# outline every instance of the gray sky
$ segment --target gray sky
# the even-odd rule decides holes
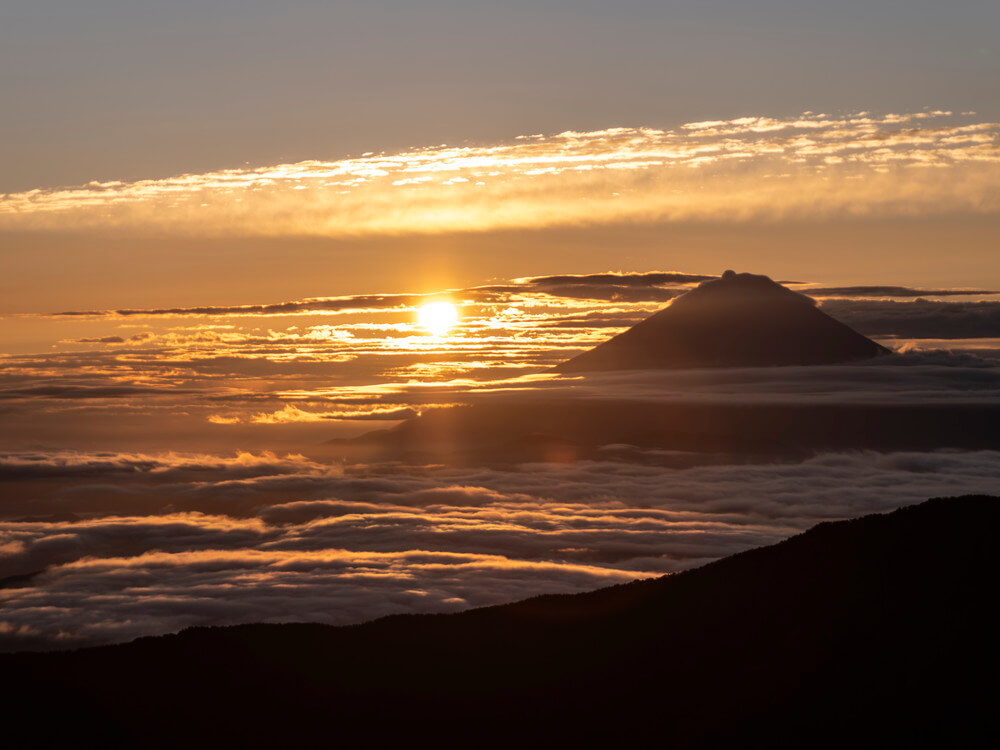
[[[916,0],[823,3],[786,0],[701,0],[697,2],[558,0],[487,2],[372,0],[365,2],[190,0],[7,0],[0,11],[0,192],[101,180],[146,178],[232,167],[342,156],[440,143],[489,143],[522,134],[597,129],[619,125],[671,126],[681,122],[759,114],[787,116],[804,111],[915,111],[925,107],[978,112],[981,119],[1000,118],[1000,3],[964,0],[945,4]]]

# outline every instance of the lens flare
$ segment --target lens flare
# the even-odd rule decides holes
[[[444,336],[458,321],[458,312],[455,306],[449,302],[442,301],[430,303],[421,307],[418,312],[418,321],[421,326],[434,336]]]

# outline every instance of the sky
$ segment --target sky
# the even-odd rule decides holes
[[[917,0],[823,3],[792,0],[713,0],[693,2],[558,0],[496,2],[458,1],[301,2],[222,1],[157,3],[146,0],[10,0],[0,12],[0,97],[9,104],[0,130],[1,192],[119,179],[128,181],[192,172],[351,156],[440,144],[490,143],[529,133],[663,125],[757,114],[788,117],[803,111],[911,111],[929,107],[959,111],[974,109],[987,119],[1000,119],[1000,55],[995,34],[1000,12],[989,0],[961,0],[946,4]]]
[[[996,3],[728,1],[694,2],[337,2],[43,2],[6,2],[0,12],[0,98],[8,103],[0,130],[0,220],[6,272],[0,280],[0,304],[5,312],[36,312],[61,306],[205,304],[382,291],[409,292],[416,274],[425,290],[533,274],[696,267],[717,273],[752,260],[773,274],[847,285],[886,273],[914,285],[947,273],[950,286],[1000,282],[987,260],[996,234],[996,172],[982,160],[994,157],[1000,109],[1000,55],[993,32],[1000,20]],[[955,153],[945,161],[887,161],[892,173],[867,181],[850,159],[812,175],[811,166],[851,152],[812,153],[801,165],[793,137],[823,135],[815,130],[746,130],[730,159],[673,169],[659,160],[658,142],[727,139],[684,127],[699,122],[765,119],[789,124],[811,116],[821,122],[882,121],[860,149],[875,159],[885,133],[918,128],[978,127],[980,158],[956,162],[976,150],[975,142],[937,144]],[[95,183],[181,188],[187,211],[164,211],[163,201],[145,199],[146,217],[126,216],[130,206],[42,222],[53,192]],[[626,169],[523,176],[551,165],[516,163],[517,148],[537,154],[575,147],[582,160],[619,148],[633,133],[642,134]],[[394,186],[407,159],[445,167],[463,149],[482,154],[508,149],[475,179],[456,169],[425,185]],[[200,201],[205,184],[235,170],[283,175],[252,202],[218,188]],[[391,177],[321,189],[316,171],[366,167],[389,162]],[[828,177],[842,184],[838,201],[814,198]],[[593,134],[621,128],[619,140],[561,134]],[[790,187],[772,196],[775,181]],[[711,195],[696,201],[695,186]]]
[[[1000,7],[990,2],[574,2],[122,2],[14,2],[0,11],[0,465],[0,651],[107,643],[202,624],[293,620],[346,624],[393,612],[447,611],[670,573],[789,536],[817,522],[887,510],[937,495],[995,491],[1000,472],[998,445],[944,429],[875,444],[860,433],[833,448],[768,456],[644,442],[634,429],[545,443],[553,403],[583,419],[597,405],[697,415],[676,429],[698,435],[698,415],[823,408],[859,414],[983,416],[1000,405]],[[812,299],[817,308],[893,351],[875,361],[817,367],[702,369],[581,376],[557,375],[551,367],[627,329],[729,269],[763,274]],[[407,453],[367,450],[443,414],[535,414],[513,444],[498,444],[471,430],[468,445]],[[455,320],[437,327],[426,315],[441,303]]]

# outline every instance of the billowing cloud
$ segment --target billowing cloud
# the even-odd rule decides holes
[[[132,482],[147,481],[158,483],[189,481],[200,476],[211,477],[216,482],[266,476],[308,473],[321,476],[338,470],[336,466],[317,462],[300,455],[289,454],[282,457],[270,452],[258,453],[239,452],[228,456],[176,452],[152,454],[112,452],[48,451],[0,453],[0,482],[64,480],[92,480],[111,481],[126,479]],[[8,516],[18,508],[30,506],[12,503],[0,512]]]
[[[890,509],[936,495],[987,492],[1000,480],[1000,453],[981,452],[830,453],[796,463],[704,466],[681,470],[601,461],[526,466],[509,469],[373,466],[344,470],[299,457],[251,456],[34,455],[4,461],[58,470],[74,465],[102,473],[105,491],[153,490],[177,506],[194,496],[202,509],[149,514],[95,513],[86,493],[46,484],[37,471],[35,492],[60,498],[63,516],[0,522],[1,648],[67,646],[120,640],[197,624],[294,621],[348,623],[397,612],[447,611],[553,592],[570,592],[694,566],[751,547],[771,543],[819,521]],[[271,497],[254,491],[270,481],[297,477],[315,480],[316,500],[297,500],[294,485]]]
[[[442,612],[505,602],[540,593],[571,593],[633,579],[634,575],[596,566],[517,561],[490,555],[415,551],[400,553],[355,553],[331,550],[313,552],[208,550],[193,552],[152,552],[132,558],[89,559],[64,566],[44,578],[44,593],[34,586],[0,590],[5,612],[0,617],[0,643],[5,649],[68,647],[129,639],[205,623],[278,622],[303,621],[344,624],[401,612]]]

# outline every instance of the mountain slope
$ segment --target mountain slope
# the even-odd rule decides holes
[[[669,306],[608,341],[557,366],[557,370],[568,373],[611,370],[710,367],[739,367],[831,364],[865,359],[888,353],[886,349],[819,310],[811,299],[788,289],[764,276],[728,271],[720,279],[708,281],[673,301]]]
[[[41,707],[61,720],[31,725],[31,735],[42,747],[70,739],[152,746],[200,747],[426,743],[448,746],[582,744],[655,745],[667,747],[742,746],[986,746],[1000,738],[995,720],[998,618],[993,602],[997,569],[993,533],[1000,519],[1000,497],[937,499],[885,515],[822,525],[775,546],[753,550],[686,573],[569,596],[551,596],[453,615],[390,617],[352,628],[286,624],[194,629],[172,636],[70,653],[12,655],[0,659],[6,685],[19,688],[4,704],[13,717]]]

